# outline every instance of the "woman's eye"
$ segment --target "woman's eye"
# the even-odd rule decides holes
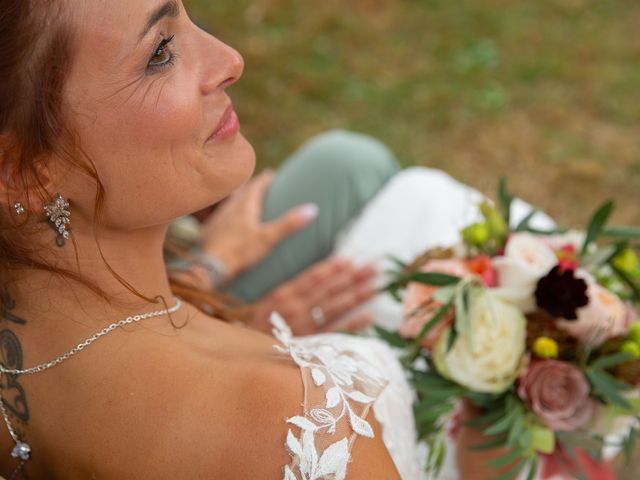
[[[162,40],[151,57],[147,66],[151,69],[161,68],[168,65],[172,62],[173,56],[167,47],[174,37],[172,37]]]

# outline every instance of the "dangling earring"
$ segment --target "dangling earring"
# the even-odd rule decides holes
[[[65,245],[65,241],[69,238],[70,216],[69,203],[61,194],[57,193],[54,197],[52,203],[44,205],[44,213],[51,223],[53,228],[58,232],[58,236],[56,239],[56,243],[59,247],[63,247]]]
[[[17,215],[21,215],[24,214],[25,210],[21,202],[17,201],[15,203],[14,201],[13,207]]]

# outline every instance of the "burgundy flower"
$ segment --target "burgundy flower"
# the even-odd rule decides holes
[[[589,397],[590,387],[582,371],[568,363],[555,360],[534,361],[528,368],[520,380],[518,391],[519,396],[527,403],[545,425],[554,431],[574,431],[584,426],[591,418],[595,410],[595,402]]]
[[[560,266],[556,266],[544,277],[539,280],[535,292],[535,296],[538,307],[539,307],[554,317],[569,320],[577,320],[577,309],[588,305],[589,301],[587,294],[587,284],[583,279],[575,277],[575,270],[563,270]]]

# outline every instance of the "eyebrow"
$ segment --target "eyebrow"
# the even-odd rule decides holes
[[[176,0],[168,0],[151,13],[148,18],[147,22],[143,30],[140,35],[140,40],[147,35],[148,32],[160,21],[165,17],[169,17],[174,18],[179,15],[179,8],[178,4]]]

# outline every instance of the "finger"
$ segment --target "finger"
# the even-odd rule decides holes
[[[374,284],[370,282],[348,290],[341,294],[332,297],[324,303],[319,305],[324,310],[325,316],[329,321],[337,319],[341,317],[356,307],[360,306],[374,297],[378,293]]]
[[[348,315],[326,325],[322,331],[331,332],[339,331],[356,332],[363,330],[373,324],[373,315],[369,312],[364,311],[353,315]]]
[[[265,195],[267,190],[275,178],[275,174],[272,170],[268,169],[252,179],[247,185],[245,194],[247,203],[253,213],[259,218],[261,213]]]
[[[304,294],[309,301],[316,304],[323,304],[327,301],[346,292],[355,291],[364,286],[370,284],[374,281],[376,275],[376,271],[372,266],[357,267],[348,262],[342,269],[335,271],[330,275],[316,282],[310,291]]]
[[[318,206],[312,203],[308,203],[296,207],[288,211],[278,218],[265,225],[264,230],[266,239],[270,244],[274,245],[282,241],[287,237],[308,226],[317,218],[319,211]]]
[[[291,291],[297,295],[306,297],[311,294],[321,285],[327,282],[331,278],[340,274],[340,272],[346,269],[351,268],[351,264],[347,261],[342,259],[333,257],[316,263],[302,272],[287,284]]]

